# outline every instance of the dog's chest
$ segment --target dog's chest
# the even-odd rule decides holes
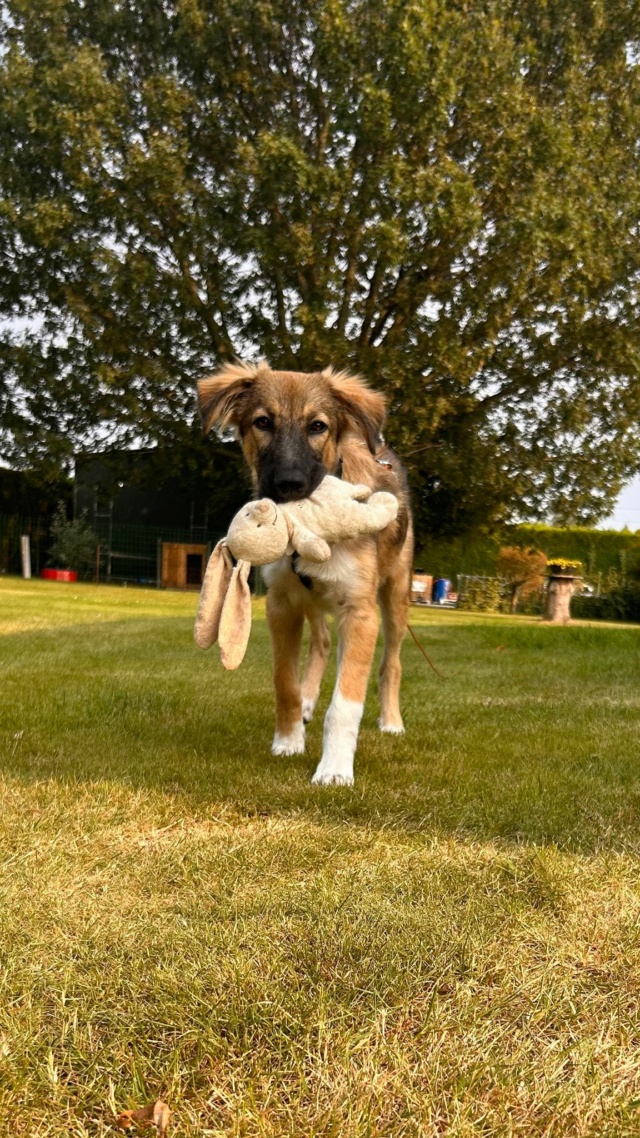
[[[271,564],[263,567],[262,574],[267,586],[293,590],[304,589],[321,607],[331,610],[338,608],[351,600],[357,591],[359,580],[358,563],[354,553],[340,545],[335,545],[332,550],[331,557],[325,562],[315,563],[298,556],[296,563],[296,573],[292,568],[291,558],[286,556]],[[312,586],[309,590],[301,581],[304,576]]]

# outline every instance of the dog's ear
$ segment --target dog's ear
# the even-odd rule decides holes
[[[211,376],[200,380],[197,385],[199,410],[205,432],[210,431],[214,426],[221,429],[237,426],[243,401],[249,393],[261,367],[248,364],[238,363],[225,365],[217,372]]]
[[[369,388],[362,379],[344,372],[334,373],[330,368],[321,373],[328,381],[339,408],[341,420],[341,430],[348,429],[356,430],[363,436],[372,454],[376,453],[381,443],[381,434],[385,419],[386,403],[382,394]]]

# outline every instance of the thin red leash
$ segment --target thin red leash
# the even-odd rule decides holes
[[[416,636],[411,626],[407,622],[407,628],[411,635],[415,643],[431,668],[438,677],[443,680],[447,679],[438,670],[433,663],[422,645]]]

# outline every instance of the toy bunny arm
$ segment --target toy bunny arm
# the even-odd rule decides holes
[[[366,505],[366,532],[378,533],[398,517],[399,503],[395,495],[385,491],[378,491],[372,494]]]
[[[309,529],[296,519],[291,519],[287,514],[287,522],[290,534],[290,544],[293,551],[310,561],[318,563],[328,560],[331,555],[331,549],[327,542]]]
[[[311,502],[321,507],[328,508],[336,506],[338,508],[346,502],[351,501],[366,502],[373,492],[371,487],[361,484],[352,484],[332,476],[327,475],[309,497]]]
[[[367,502],[373,492],[372,488],[363,484],[354,484],[342,483],[349,491],[349,497],[354,500],[360,502]]]

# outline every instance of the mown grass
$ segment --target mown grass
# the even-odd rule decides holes
[[[246,662],[234,675],[191,645],[194,595],[3,580],[0,588],[0,1135],[83,1136],[110,1133],[115,1110],[162,1096],[174,1110],[176,1135],[298,1136],[637,1135],[640,1131],[640,629],[581,625],[556,629],[517,619],[413,611],[415,629],[446,680],[437,680],[410,641],[404,646],[406,737],[397,740],[377,733],[375,698],[366,709],[353,789],[309,786],[321,746],[322,716],[310,727],[306,756],[271,759],[272,701],[267,634],[259,605]]]

